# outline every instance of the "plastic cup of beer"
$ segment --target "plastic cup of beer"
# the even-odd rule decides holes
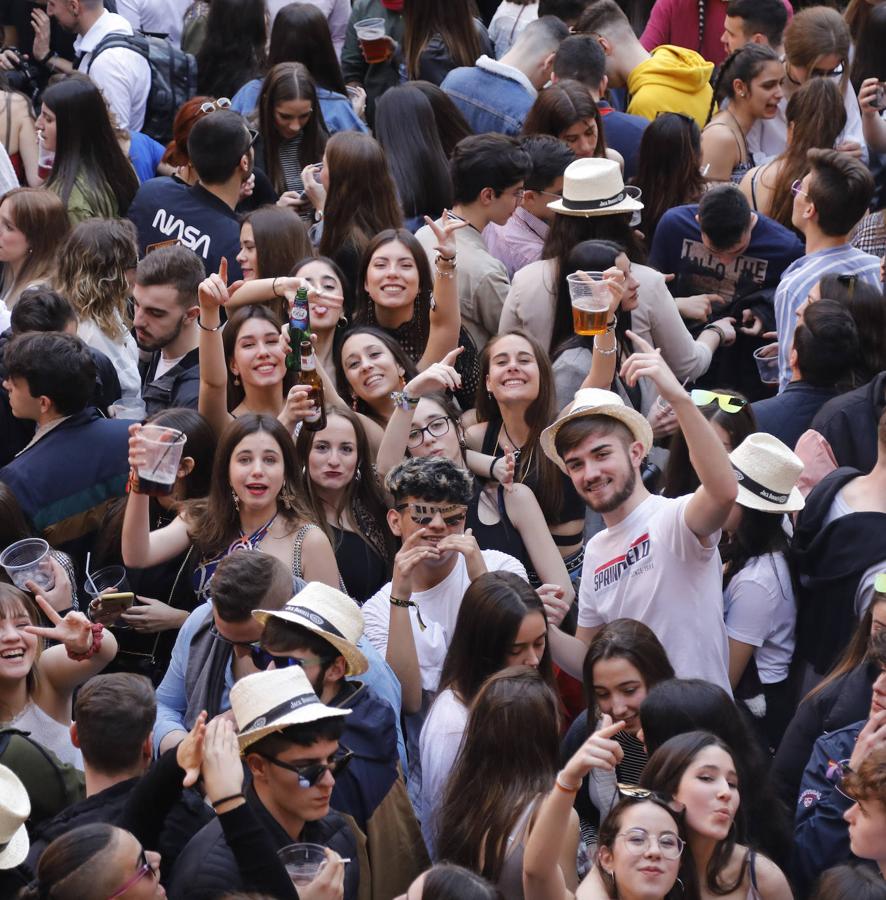
[[[753,352],[753,356],[757,366],[761,382],[765,384],[777,384],[779,381],[779,367],[777,347],[777,343],[773,343],[759,348]]]
[[[604,281],[604,272],[578,271],[567,276],[572,308],[574,330],[577,335],[591,336],[605,333],[612,299],[608,284]]]
[[[313,843],[295,843],[278,850],[278,857],[284,866],[293,883],[296,887],[309,885],[318,875],[327,860],[324,847]]]
[[[51,173],[54,164],[55,154],[55,150],[48,150],[45,146],[42,136],[38,135],[38,179],[46,180]]]
[[[385,27],[385,20],[379,16],[358,21],[354,25],[357,37],[362,46],[363,53],[367,63],[371,64],[380,63],[386,61],[390,55],[391,50],[389,42],[386,38]]]
[[[138,492],[154,496],[169,496],[173,493],[183,449],[187,439],[186,435],[177,429],[156,425],[144,425],[140,432],[144,454],[144,462],[138,467]]]
[[[50,548],[45,540],[37,538],[28,538],[11,544],[0,555],[0,563],[16,586],[21,589],[27,591],[27,582],[32,581],[43,591],[52,590],[56,584]]]

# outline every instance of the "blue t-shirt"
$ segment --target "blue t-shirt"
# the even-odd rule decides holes
[[[165,151],[162,145],[147,135],[133,130],[130,134],[130,141],[129,158],[141,184],[157,176],[157,168]]]
[[[641,139],[646,128],[649,124],[649,120],[643,117],[622,112],[616,110],[605,101],[600,100],[598,104],[603,123],[604,136],[607,146],[621,154],[625,161],[624,178],[626,182],[635,176]]]
[[[751,232],[750,242],[742,254],[726,263],[703,245],[701,238],[701,230],[696,219],[698,206],[693,204],[672,208],[664,214],[656,228],[648,264],[660,272],[677,276],[669,286],[674,297],[685,297],[706,293],[719,294],[727,303],[763,289],[777,287],[785,269],[803,254],[804,246],[793,232],[766,216],[759,214]]]

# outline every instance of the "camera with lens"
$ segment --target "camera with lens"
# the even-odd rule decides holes
[[[36,104],[42,89],[43,73],[40,66],[21,50],[14,47],[6,47],[5,49],[17,54],[18,60],[13,69],[3,72],[5,82],[9,89],[20,92],[29,98],[32,104]]]

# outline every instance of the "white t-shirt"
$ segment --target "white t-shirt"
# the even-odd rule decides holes
[[[418,605],[425,630],[420,628],[415,607],[408,608],[421,673],[423,690],[436,692],[443,663],[454,628],[462,598],[470,583],[464,557],[459,555],[452,572],[437,585],[426,591],[413,593],[410,598]],[[364,634],[382,656],[386,656],[390,620],[391,582],[387,582],[362,608],[364,619]],[[527,574],[521,563],[515,558],[496,550],[481,550],[488,572],[501,571],[511,572],[527,580]]]
[[[164,375],[181,362],[184,357],[184,355],[174,358],[166,358],[161,353],[154,376],[154,380],[158,379]]]
[[[453,769],[467,724],[469,712],[468,708],[458,700],[450,688],[439,693],[433,704],[422,728],[419,743],[421,763],[420,770],[420,785],[417,792],[418,800],[416,811],[430,855],[434,859],[434,819],[441,805],[446,783]],[[410,785],[410,792],[414,797],[415,793]],[[409,776],[415,777],[413,769]]]
[[[579,597],[578,626],[596,627],[625,616],[647,624],[660,640],[678,677],[704,678],[731,692],[728,677],[728,643],[724,621],[720,556],[718,550],[719,532],[708,537],[709,546],[704,546],[685,523],[685,508],[692,495],[674,499],[654,496],[645,499],[624,521],[593,536],[586,545]]]
[[[724,610],[727,634],[731,639],[755,646],[754,656],[760,681],[764,684],[776,684],[787,678],[795,646],[796,605],[788,567],[783,552],[753,557],[731,581],[724,592]]]

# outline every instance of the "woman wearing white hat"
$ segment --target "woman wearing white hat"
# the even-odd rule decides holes
[[[15,773],[5,765],[0,765],[0,849],[0,896],[6,897],[15,896],[28,879],[18,867],[25,862],[30,846],[26,823],[31,811],[31,806],[27,790]]]
[[[728,539],[720,546],[724,564],[724,611],[729,644],[729,677],[736,694],[762,723],[768,742],[774,747],[778,745],[796,704],[787,681],[795,644],[796,609],[792,577],[786,557],[789,542],[784,515],[803,509],[804,499],[796,484],[803,468],[802,461],[781,441],[767,433],[755,433],[748,436],[729,456],[739,484],[737,501],[724,527]],[[747,668],[753,658],[756,667]]]
[[[718,321],[724,337],[714,330],[706,330],[694,341],[686,329],[661,274],[641,263],[645,258],[643,247],[630,224],[630,216],[644,207],[624,185],[618,164],[605,158],[576,159],[565,171],[562,198],[548,205],[556,213],[543,252],[543,259],[528,265],[516,273],[501,316],[500,331],[520,328],[531,332],[549,351],[554,327],[558,280],[568,255],[577,244],[586,240],[611,240],[623,246],[631,262],[631,274],[639,284],[638,305],[633,314],[632,330],[661,350],[666,361],[681,382],[697,378],[708,369],[713,353],[721,343],[735,340],[730,320]],[[652,400],[644,398],[643,413],[648,413]]]

